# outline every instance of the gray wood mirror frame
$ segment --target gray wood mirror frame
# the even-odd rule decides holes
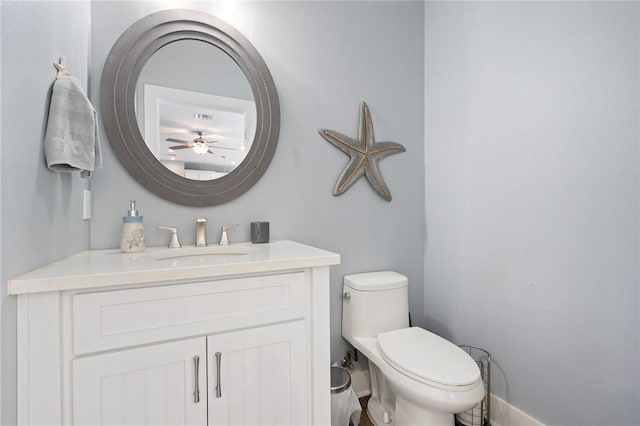
[[[106,60],[101,80],[100,99],[102,119],[108,139],[118,159],[132,177],[151,192],[176,203],[193,206],[211,206],[230,201],[250,189],[261,177],[270,163],[275,151],[279,135],[280,115],[278,95],[269,69],[255,47],[241,34],[226,22],[206,13],[183,9],[173,9],[154,13],[139,20],[126,30],[115,43]],[[190,180],[167,169],[148,148],[140,131],[136,117],[136,86],[140,72],[151,56],[159,49],[168,44],[180,40],[197,40],[208,43],[222,50],[235,61],[246,77],[252,90],[256,109],[256,128],[253,143],[244,160],[232,171],[219,179],[203,181]]]

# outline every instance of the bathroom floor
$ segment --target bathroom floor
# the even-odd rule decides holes
[[[358,426],[374,426],[374,425],[368,417],[367,412],[367,403],[369,399],[369,395],[359,399],[360,403],[362,407],[362,411],[360,421]]]

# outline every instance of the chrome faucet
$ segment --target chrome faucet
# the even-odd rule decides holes
[[[207,247],[207,218],[196,218],[196,247]]]
[[[222,226],[222,233],[221,238],[219,244],[221,246],[225,245],[229,245],[230,243],[227,232],[231,227],[236,227],[240,225],[238,224],[232,224],[228,225]]]
[[[172,227],[158,226],[159,229],[163,229],[168,230],[172,232],[172,235],[170,243],[168,244],[168,248],[180,248],[181,246],[180,242],[179,241],[177,232],[177,228]]]

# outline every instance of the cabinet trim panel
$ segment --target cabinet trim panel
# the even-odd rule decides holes
[[[74,351],[76,355],[184,337],[189,335],[208,334],[252,327],[258,325],[305,318],[307,291],[305,272],[284,274],[210,281],[205,282],[79,294],[73,296],[73,317]]]

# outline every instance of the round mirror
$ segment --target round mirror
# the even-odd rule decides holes
[[[168,10],[152,14],[135,23],[116,41],[105,63],[101,85],[101,110],[106,133],[117,157],[129,173],[146,188],[164,198],[182,204],[197,206],[217,205],[237,197],[254,185],[267,168],[275,151],[279,130],[279,103],[273,80],[262,58],[248,40],[226,23],[208,14],[190,10]]]

